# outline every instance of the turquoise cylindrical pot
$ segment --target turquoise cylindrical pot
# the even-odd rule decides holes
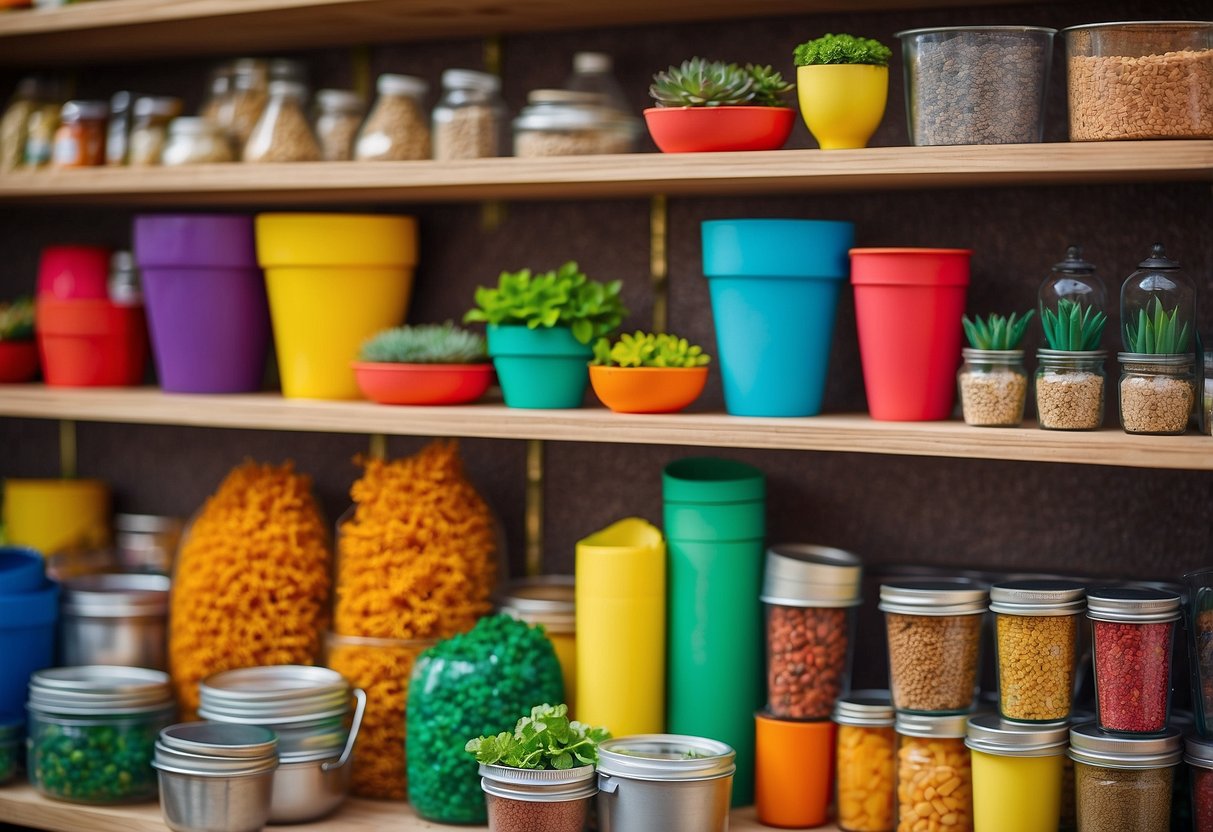
[[[562,410],[581,406],[588,384],[588,362],[592,356],[592,348],[575,340],[568,326],[531,329],[525,326],[508,326],[488,325],[487,330],[487,350],[494,364],[507,407]]]
[[[839,221],[779,219],[708,220],[701,224],[704,272],[708,280],[727,412],[734,415],[792,417],[818,415],[822,406],[840,286],[849,276],[848,252],[854,241],[854,223]]]

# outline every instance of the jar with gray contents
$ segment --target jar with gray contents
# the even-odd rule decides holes
[[[262,115],[250,135],[243,152],[243,162],[260,163],[317,161],[321,158],[320,147],[304,114],[303,103],[307,89],[301,82],[282,80],[269,83],[269,100]]]
[[[443,95],[433,111],[433,157],[438,160],[492,157],[500,155],[501,134],[506,113],[505,105],[500,95],[500,79],[492,74],[463,69],[445,70],[442,77]]]
[[[604,106],[601,97],[595,94],[561,90],[541,90],[533,90],[528,97],[528,104],[514,121],[514,154],[519,157],[539,157],[617,153],[628,152],[631,135],[623,130]]]
[[[183,106],[180,98],[156,96],[137,98],[133,106],[133,124],[129,138],[128,149],[128,163],[132,166],[151,166],[160,164],[163,150],[167,143],[169,123],[180,114]]]
[[[365,110],[365,104],[361,96],[351,90],[323,89],[316,93],[316,109],[315,132],[320,145],[322,159],[326,161],[346,161],[353,158],[354,144]]]
[[[1069,757],[1074,761],[1078,828],[1084,832],[1167,832],[1170,828],[1171,801],[1175,769],[1183,755],[1183,741],[1179,730],[1169,729],[1159,737],[1132,737],[1108,734],[1089,723],[1071,729]]]
[[[355,158],[362,161],[379,160],[396,161],[429,159],[431,154],[430,128],[423,111],[422,101],[429,87],[424,80],[407,75],[383,74],[377,81],[378,100],[359,133],[355,147]]]

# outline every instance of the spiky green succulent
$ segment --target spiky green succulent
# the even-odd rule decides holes
[[[1179,310],[1178,306],[1167,313],[1158,297],[1152,297],[1144,309],[1139,309],[1136,320],[1130,319],[1124,321],[1125,346],[1128,351],[1133,353],[1159,355],[1180,354],[1190,351],[1190,327],[1186,320],[1180,327],[1178,318]]]
[[[398,327],[382,331],[363,343],[360,353],[360,360],[368,362],[387,363],[438,364],[459,364],[482,363],[488,360],[483,336],[455,326],[453,322],[448,321],[440,325],[436,324]]]
[[[972,320],[966,315],[962,317],[962,325],[971,346],[976,349],[985,350],[1012,350],[1019,349],[1028,325],[1034,314],[1034,310],[1030,310],[1022,315],[1014,313],[1009,317],[991,313],[987,318],[976,316]]]
[[[1057,301],[1056,309],[1041,307],[1041,321],[1046,341],[1052,349],[1066,351],[1089,351],[1098,349],[1107,318],[1104,313],[1092,305],[1085,305],[1067,298],[1062,298]]]
[[[654,75],[650,94],[659,107],[680,107],[755,106],[787,106],[781,97],[795,88],[770,66],[749,65],[744,66],[696,57]]]
[[[595,343],[593,364],[600,366],[682,368],[705,366],[711,361],[710,356],[704,354],[702,348],[672,334],[655,334],[638,331],[634,334],[623,333],[613,344],[608,338],[601,338]]]
[[[33,300],[28,297],[20,297],[10,303],[0,303],[0,341],[24,341],[33,339],[35,321]]]

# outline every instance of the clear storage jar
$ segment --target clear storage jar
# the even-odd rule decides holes
[[[26,77],[19,82],[0,120],[0,172],[8,172],[21,166],[24,154],[28,119],[41,98],[39,78],[34,77]]]
[[[230,142],[222,128],[210,121],[197,117],[180,117],[173,120],[169,126],[167,142],[161,156],[161,165],[168,166],[229,162],[234,160]]]
[[[597,94],[563,90],[534,90],[528,96],[528,104],[513,122],[514,142],[514,155],[520,157],[539,157],[617,153],[628,152],[631,141],[631,133],[620,126]]]
[[[315,133],[320,145],[322,159],[326,161],[346,161],[353,158],[354,144],[365,110],[365,104],[361,96],[351,90],[323,89],[316,93],[316,106]]]
[[[1081,246],[1070,245],[1067,249],[1065,258],[1052,267],[1050,275],[1045,278],[1038,290],[1038,302],[1040,318],[1047,346],[1053,350],[1072,352],[1097,350],[1100,346],[1100,338],[1106,319],[1107,293],[1102,280],[1097,275],[1095,265],[1083,259]]]
[[[964,362],[957,375],[964,420],[970,426],[1015,427],[1022,423],[1028,385],[1028,377],[1023,362],[1024,350],[987,350],[964,348],[962,352]]]
[[[1186,739],[1184,761],[1188,764],[1191,780],[1190,785],[1192,832],[1213,832],[1213,740],[1191,736]]]
[[[1037,351],[1038,367],[1035,376],[1035,399],[1039,427],[1048,430],[1097,430],[1103,425],[1106,379],[1104,365],[1107,353],[1103,350],[1083,351],[1069,351],[1042,349]]]
[[[990,590],[990,610],[995,614],[996,646],[1000,714],[1004,719],[1017,722],[1045,723],[1066,720],[1070,717],[1079,637],[1079,616],[1085,608],[1084,586],[1067,581],[1026,580],[996,584]]]
[[[506,109],[500,94],[500,79],[492,74],[463,69],[445,70],[442,77],[443,95],[432,112],[433,132],[433,157],[438,160],[479,158],[500,156]]]
[[[1175,770],[1183,755],[1183,741],[1179,732],[1172,729],[1154,738],[1116,736],[1099,730],[1097,726],[1090,723],[1071,729],[1069,757],[1075,762],[1075,783],[1078,832],[1169,832],[1171,807]]]
[[[1068,744],[1068,724],[1030,725],[1004,722],[996,714],[984,714],[969,718],[966,743],[971,752],[973,791],[973,816],[975,832],[1039,832],[1056,829],[1060,820],[1065,756]]]
[[[109,107],[106,101],[94,101],[74,100],[64,103],[59,115],[59,125],[54,135],[52,166],[60,168],[90,167],[104,165],[106,161],[105,150]]]
[[[1170,706],[1172,652],[1176,622],[1181,616],[1181,597],[1175,593],[1147,587],[1107,587],[1088,591],[1088,616],[1092,622],[1097,724],[1101,729],[1128,734],[1158,734],[1167,730]]]
[[[832,719],[837,724],[836,757],[836,790],[837,824],[843,832],[894,832],[896,818],[895,810],[897,789],[895,774],[897,742],[894,726],[894,712],[888,691],[858,691],[837,700]]]
[[[48,165],[52,162],[55,135],[59,124],[60,104],[49,101],[42,101],[35,106],[30,113],[25,125],[25,141],[23,157],[23,167],[37,169]]]
[[[203,104],[199,109],[198,116],[214,123],[220,126],[223,111],[228,102],[233,90],[233,68],[231,63],[225,62],[218,65],[212,70],[208,90],[208,94]]]
[[[988,593],[981,585],[963,580],[901,581],[881,585],[879,609],[885,613],[890,663],[890,685],[893,702],[898,711],[929,714],[965,713],[971,709],[976,694],[983,615],[987,607]]]
[[[1154,243],[1150,254],[1122,284],[1121,299],[1122,342],[1126,352],[1159,355],[1192,353],[1195,336],[1195,285],[1177,262],[1168,257],[1162,244]]]
[[[268,163],[318,161],[321,157],[320,148],[304,113],[304,100],[307,90],[302,84],[294,81],[272,81],[269,85],[268,99],[264,112],[250,134],[243,151],[242,160],[247,163]]]
[[[973,832],[973,784],[970,754],[965,745],[967,715],[931,715],[898,713],[895,724],[898,741],[897,764],[897,832],[916,832],[929,829],[944,829]]]
[[[587,822],[591,803],[598,790],[594,765],[579,766],[563,770],[530,770],[494,765],[480,765],[479,772],[487,806],[489,832],[582,832]]]
[[[110,99],[110,107],[107,128],[106,155],[107,165],[118,166],[126,165],[129,160],[129,141],[134,119],[134,102],[140,97],[137,93],[124,89],[113,94]]]
[[[171,121],[181,114],[182,104],[181,99],[170,97],[140,97],[135,102],[133,108],[133,124],[129,138],[128,163],[133,166],[151,166],[160,164],[163,151],[168,139],[168,128]]]
[[[373,160],[399,161],[428,159],[431,155],[431,141],[429,125],[423,111],[423,100],[429,86],[424,80],[407,75],[384,74],[377,79],[377,100],[360,131],[355,144],[355,158],[362,161]]]
[[[226,133],[237,155],[242,151],[253,129],[260,119],[268,103],[268,67],[265,61],[260,59],[244,58],[232,62],[231,92],[218,109],[216,120]]]
[[[1135,353],[1120,353],[1119,411],[1121,425],[1126,434],[1179,435],[1186,432],[1196,397],[1195,354],[1171,355],[1155,355]]]

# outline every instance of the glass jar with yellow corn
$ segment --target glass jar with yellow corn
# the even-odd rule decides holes
[[[896,784],[895,780],[896,736],[894,729],[894,712],[888,691],[859,691],[837,701],[832,719],[838,726],[836,752],[837,824],[843,832],[893,832],[895,825]]]
[[[897,796],[898,811],[896,832],[916,832],[920,830],[945,828],[953,832],[973,832],[972,775],[969,750],[964,746],[968,715],[933,715],[900,713],[896,716],[895,729],[898,735]]]

